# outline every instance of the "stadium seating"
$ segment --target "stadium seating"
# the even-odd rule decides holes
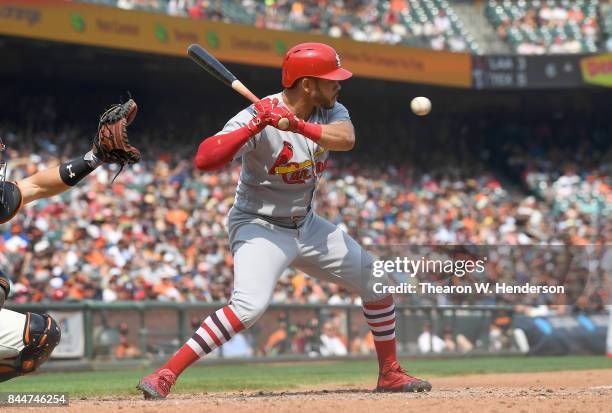
[[[565,53],[573,53],[594,52],[598,49],[597,45],[598,37],[600,33],[597,21],[598,0],[538,0],[530,1],[490,0],[485,8],[485,12],[490,22],[497,30],[499,35],[509,43],[515,52],[524,54]]]
[[[578,148],[574,139],[586,123],[559,119],[545,122],[546,127],[527,121],[517,121],[508,126],[495,121],[480,132],[434,134],[425,142],[404,140],[404,146],[392,145],[404,162],[390,167],[389,142],[380,146],[379,152],[367,148],[367,160],[382,159],[386,162],[360,162],[358,153],[343,160],[334,155],[319,186],[315,210],[365,245],[496,244],[539,245],[567,240],[576,246],[609,240],[610,186],[609,146],[599,137],[608,136],[609,127],[582,136]],[[158,131],[141,132],[153,144],[142,147],[144,162],[126,169],[110,187],[113,171],[103,167],[64,197],[31,205],[6,226],[0,240],[0,256],[15,284],[14,302],[54,301],[92,299],[107,301],[155,299],[169,301],[228,301],[231,290],[232,260],[223,221],[234,197],[239,166],[232,166],[219,173],[204,174],[194,170],[186,159],[194,150],[189,127],[170,142]],[[49,165],[57,165],[57,157],[74,145],[69,142],[86,125],[60,130],[50,143],[47,131],[33,132],[11,127],[0,118],[0,134],[18,162],[12,162],[11,177],[17,180]],[[357,302],[358,296],[317,281],[298,271],[284,274],[275,293],[274,302],[310,303],[333,302],[346,304]],[[379,125],[359,128],[364,142],[371,136],[391,138],[408,135],[401,125],[384,118]],[[507,143],[501,147],[490,145],[492,159],[498,159],[494,166],[475,155],[472,144],[483,145],[493,137]],[[444,125],[449,131],[460,129],[459,125],[476,124],[479,120],[460,116]],[[44,265],[21,272],[25,252]],[[526,183],[520,192],[507,180]],[[565,165],[575,163],[579,168],[567,169]],[[87,198],[89,208],[80,207]]]
[[[413,36],[406,36],[402,43],[415,46],[424,46],[417,31],[419,26],[423,27],[428,24],[433,24],[434,28],[443,28],[446,24],[444,18],[446,16],[450,24],[448,29],[441,32],[446,44],[450,44],[452,38],[465,41],[467,48],[456,48],[456,51],[468,50],[472,52],[478,52],[478,46],[460,21],[447,0],[410,0],[407,4],[408,7],[400,12],[399,17],[400,23],[409,30]],[[379,2],[378,8],[381,15],[389,12],[390,2]],[[436,17],[442,19],[438,27],[436,27]],[[445,48],[455,49],[451,46]]]
[[[207,19],[281,30],[302,31],[325,34],[334,37],[349,37],[359,41],[399,44],[410,46],[483,54],[482,39],[476,41],[447,0],[392,0],[388,1],[350,0],[335,2],[327,0],[269,0],[265,1],[245,0],[75,0],[127,9],[137,9],[201,19]],[[612,4],[595,0],[488,0],[484,8],[486,17],[502,39],[507,42],[513,51],[522,54],[594,53],[601,48],[612,51]]]
[[[604,46],[607,51],[612,51],[612,3],[602,4],[600,11],[601,15],[601,22],[602,30],[605,35],[605,42]]]
[[[479,52],[479,47],[458,18],[448,1],[442,0],[347,1],[334,4],[325,0],[273,0],[269,1],[239,0],[205,1],[199,0],[80,0],[82,1],[119,7],[125,9],[137,9],[205,19],[218,20],[234,23],[283,30],[323,33],[335,37],[346,36],[361,41],[388,43],[445,50]]]

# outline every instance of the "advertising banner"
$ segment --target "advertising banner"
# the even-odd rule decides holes
[[[585,83],[601,86],[612,87],[612,53],[608,54],[586,57],[581,60],[581,66],[583,78]]]
[[[560,315],[544,317],[532,317],[520,316],[515,318],[514,326],[523,330],[528,338],[530,350],[530,354],[537,355],[597,354],[605,354],[608,317],[605,313],[595,315]]]
[[[32,38],[149,53],[182,56],[186,56],[186,48],[193,43],[199,43],[222,61],[271,67],[280,67],[284,53],[295,44],[307,41],[325,42],[337,49],[343,60],[343,66],[360,76],[372,78],[467,88],[471,87],[471,59],[469,54],[442,52],[425,49],[359,42],[300,32],[292,32],[264,29],[241,25],[190,19],[149,12],[129,11],[113,7],[53,0],[0,0],[0,34],[19,37]]]
[[[51,358],[79,358],[84,357],[85,351],[85,343],[83,313],[79,311],[63,312],[65,311],[53,311],[49,313],[57,322],[61,330],[61,338],[60,342],[52,353]]]

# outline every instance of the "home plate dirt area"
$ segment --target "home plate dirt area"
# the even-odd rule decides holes
[[[193,413],[198,412],[334,412],[338,413],[351,412],[375,413],[390,412],[464,412],[468,413],[497,412],[596,412],[601,413],[609,411],[612,404],[612,369],[598,370],[569,371],[538,373],[498,374],[469,375],[431,379],[434,389],[429,393],[382,394],[373,392],[366,386],[331,386],[282,391],[199,393],[185,393],[173,394],[165,401],[145,401],[136,396],[82,398],[71,401],[70,406],[57,409],[62,411],[95,413],[128,412],[166,413],[171,412]],[[3,412],[43,411],[43,408],[2,408]]]

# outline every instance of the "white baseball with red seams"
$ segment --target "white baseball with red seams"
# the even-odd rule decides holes
[[[422,97],[415,97],[411,102],[411,108],[414,113],[419,116],[424,116],[430,113],[432,106],[431,102],[428,98],[420,96]]]

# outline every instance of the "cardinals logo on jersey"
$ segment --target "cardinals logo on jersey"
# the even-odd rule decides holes
[[[284,182],[290,184],[303,184],[307,181],[313,178],[312,170],[313,160],[306,160],[302,162],[290,162],[294,155],[294,150],[293,146],[290,142],[284,141],[283,143],[283,147],[269,171],[269,175],[281,175]],[[316,161],[316,171],[318,175],[326,169],[327,159],[324,162]],[[319,148],[314,155],[315,159],[320,156],[326,151],[322,148]]]

